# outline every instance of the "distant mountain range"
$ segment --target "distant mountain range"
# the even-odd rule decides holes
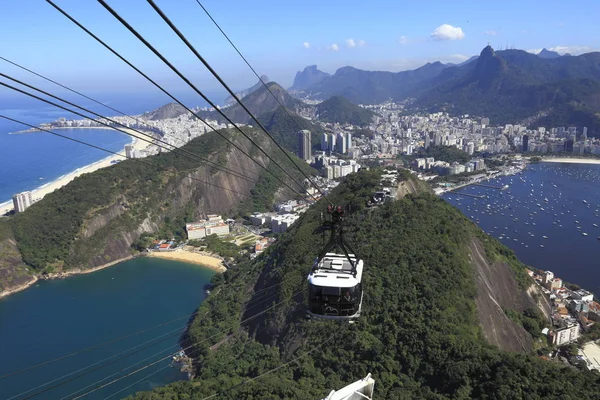
[[[374,113],[355,104],[340,96],[333,96],[329,99],[317,105],[309,105],[293,97],[282,87],[274,82],[270,82],[265,86],[261,85],[242,99],[241,102],[261,121],[277,121],[281,122],[281,118],[273,118],[278,116],[283,117],[285,113],[281,106],[285,107],[289,113],[296,116],[300,111],[313,116],[323,122],[358,125],[365,126],[371,122]],[[222,110],[235,123],[255,124],[248,114],[240,104],[235,104]],[[200,116],[216,120],[225,123],[225,119],[214,110],[199,112]],[[298,130],[297,126],[289,126],[294,132]],[[319,130],[315,126],[302,128]],[[277,101],[273,96],[277,96]]]
[[[563,55],[544,49],[537,55],[520,50],[505,50],[496,52],[488,45],[479,56],[472,57],[459,65],[443,64],[439,62],[429,63],[415,70],[398,72],[366,71],[350,67],[339,68],[333,75],[323,77],[317,82],[293,93],[315,99],[325,99],[338,94],[357,104],[375,104],[388,100],[401,101],[410,97],[416,99],[412,105],[413,110],[448,111],[454,114],[470,114],[490,117],[494,124],[523,122],[535,126],[587,126],[590,132],[600,134],[600,119],[597,113],[600,109],[600,53],[590,53],[577,56]],[[313,75],[319,71],[313,66],[310,71]]]

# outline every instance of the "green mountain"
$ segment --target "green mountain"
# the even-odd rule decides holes
[[[157,109],[143,114],[144,117],[153,120],[157,120],[175,118],[188,112],[184,107],[177,103],[169,103],[163,106],[162,106]]]
[[[134,252],[132,246],[145,232],[165,238],[185,236],[185,224],[211,213],[225,214],[250,212],[270,209],[279,195],[288,198],[296,196],[287,189],[282,192],[281,183],[224,140],[215,131],[194,139],[181,149],[211,160],[216,164],[239,172],[258,183],[252,182],[186,157],[179,153],[169,152],[139,160],[126,160],[110,167],[80,176],[64,187],[53,192],[10,220],[11,233],[4,236],[15,241],[24,262],[38,273],[88,269],[131,256]],[[226,130],[221,132],[278,177],[285,180],[285,174],[275,166],[246,139],[236,131]],[[265,135],[251,128],[243,129],[269,154],[299,180],[301,176],[283,155]],[[9,250],[0,254],[0,268],[18,270],[20,258],[12,255],[13,247],[3,247]],[[305,166],[307,174],[312,171],[304,162],[297,163]],[[0,250],[4,243],[0,235]]]
[[[415,109],[438,110],[446,110],[455,114],[471,114],[489,117],[496,124],[513,123],[524,121],[533,126],[538,126],[546,124],[587,126],[592,133],[600,133],[600,120],[596,114],[600,109],[600,53],[590,53],[575,57],[544,58],[519,50],[508,50],[497,53],[488,45],[481,53],[477,61],[464,66],[448,68],[416,92],[417,100],[414,104]]]
[[[266,85],[277,98],[277,101],[266,87],[262,86],[241,99],[242,103],[251,111],[253,115],[258,116],[274,111],[281,107],[280,103],[287,108],[295,112],[296,109],[304,107],[302,102],[294,98],[283,88],[275,82],[270,82]],[[224,109],[223,112],[233,121],[237,123],[251,124],[255,124],[249,114],[237,103]],[[215,111],[199,112],[199,116],[210,118],[224,123],[227,121]]]
[[[304,118],[296,115],[290,110],[284,110],[281,106],[274,111],[266,113],[258,117],[259,120],[276,141],[285,148],[297,154],[299,150],[299,145],[297,135],[298,130],[309,130],[311,133],[311,142],[314,148],[320,147],[320,135],[321,129],[319,126]]]
[[[362,108],[355,104],[340,96],[334,96],[317,105],[315,111],[316,118],[320,121],[324,122],[346,124],[350,124],[360,126],[368,126],[372,121],[373,116],[375,115],[372,111]]]
[[[349,66],[338,69],[334,75],[325,78],[305,89],[300,94],[319,99],[326,99],[332,96],[342,96],[356,104],[376,104],[391,100],[399,100],[404,98],[422,83],[436,76],[448,66],[438,62],[426,64],[418,69],[394,73],[383,71],[365,71]]]
[[[214,279],[216,296],[211,295],[202,304],[190,326],[183,342],[195,360],[195,379],[137,394],[135,398],[140,400],[200,398],[216,394],[219,399],[317,399],[370,373],[376,380],[376,397],[383,399],[595,399],[600,388],[600,375],[544,360],[529,352],[535,347],[544,354],[540,331],[547,322],[536,309],[535,299],[525,292],[532,282],[512,252],[484,233],[453,207],[420,188],[424,184],[409,178],[403,185],[417,189],[402,199],[373,209],[364,209],[365,200],[379,187],[380,172],[373,170],[351,175],[332,194],[329,201],[350,206],[346,230],[348,239],[365,262],[363,315],[353,324],[306,320],[304,304],[307,274],[321,246],[320,217],[326,206],[325,201],[307,211],[277,243],[252,262],[248,261]]]
[[[263,83],[268,83],[272,81],[265,75],[262,75],[257,83],[251,87],[240,91],[236,93],[236,96],[241,99],[259,89],[263,87]],[[230,106],[236,103],[236,101],[233,96],[228,96],[224,101],[226,105]]]

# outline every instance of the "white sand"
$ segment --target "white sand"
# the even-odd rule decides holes
[[[154,257],[182,261],[202,265],[219,272],[223,272],[227,270],[223,265],[221,259],[214,257],[184,250],[178,250],[174,251],[165,251],[167,252],[154,251],[149,253],[149,257]]]
[[[562,163],[567,163],[588,164],[600,164],[600,159],[584,158],[548,158],[546,159],[542,159],[541,162]]]
[[[78,169],[38,188],[32,191],[32,197],[34,200],[43,198],[46,195],[66,185],[77,177],[86,173],[90,173],[102,168],[110,166],[112,161],[125,159],[125,150],[119,152],[120,156],[112,155],[99,161]],[[135,150],[143,150],[151,144],[143,140],[138,139],[141,135],[131,129],[123,128],[119,128],[134,136],[132,143]],[[0,205],[0,216],[14,209],[12,200],[1,204]],[[87,129],[108,129],[110,128],[90,127],[80,127]],[[145,139],[150,140],[148,137],[142,137]],[[77,127],[68,129],[78,129]]]

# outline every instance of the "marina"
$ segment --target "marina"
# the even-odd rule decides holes
[[[521,261],[535,268],[554,270],[570,282],[578,284],[592,291],[600,291],[600,274],[596,261],[599,250],[600,196],[600,166],[589,164],[568,164],[544,163],[513,175],[490,179],[485,184],[477,183],[462,188],[460,192],[445,192],[442,197],[458,208],[470,219],[475,222],[486,232],[514,250]],[[599,240],[592,240],[595,235]],[[596,235],[591,234],[596,229]]]

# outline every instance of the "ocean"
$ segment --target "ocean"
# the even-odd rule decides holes
[[[471,186],[444,194],[443,198],[460,210],[489,234],[497,238],[505,245],[513,250],[522,262],[535,268],[552,271],[564,281],[574,283],[600,295],[600,165],[565,163],[534,163],[521,174],[499,178],[484,183],[497,186],[509,185],[509,189],[504,191],[480,186]],[[482,199],[460,196],[457,192],[487,196]]]
[[[110,156],[112,154],[42,132],[14,135],[8,133],[30,128],[29,127],[0,118],[0,204],[10,200],[15,193],[37,188],[75,170]],[[50,122],[62,117],[70,119],[83,119],[79,116],[74,115],[52,106],[45,106],[36,101],[19,98],[0,98],[0,114],[35,125],[46,122]],[[130,115],[136,115],[153,110],[172,101],[164,95],[124,95],[112,94],[111,96],[99,95],[94,97],[116,109]],[[131,142],[132,138],[115,130],[79,129],[70,130],[62,129],[56,132],[117,152],[123,150],[124,145]],[[72,101],[105,116],[113,116],[117,113],[89,100],[61,94]],[[190,107],[205,106],[202,100],[197,96],[175,94]],[[221,92],[207,94],[221,104]]]
[[[46,399],[60,399],[88,386],[90,390],[162,357],[179,350],[178,340],[190,316],[206,296],[204,288],[215,273],[201,266],[154,258],[139,258],[89,274],[73,276],[62,280],[42,281],[24,291],[0,299],[0,376],[102,343],[153,327],[168,321],[175,321],[113,343],[19,374],[0,379],[0,398],[7,399],[25,392],[20,398],[36,393],[68,380],[72,381],[40,394],[35,398]],[[89,395],[86,399],[122,398],[141,390],[147,390],[186,378],[177,368],[169,367],[171,356],[167,359]],[[125,358],[100,368],[104,363],[99,362],[122,352],[137,352]],[[109,363],[119,357],[114,357],[105,361]]]

